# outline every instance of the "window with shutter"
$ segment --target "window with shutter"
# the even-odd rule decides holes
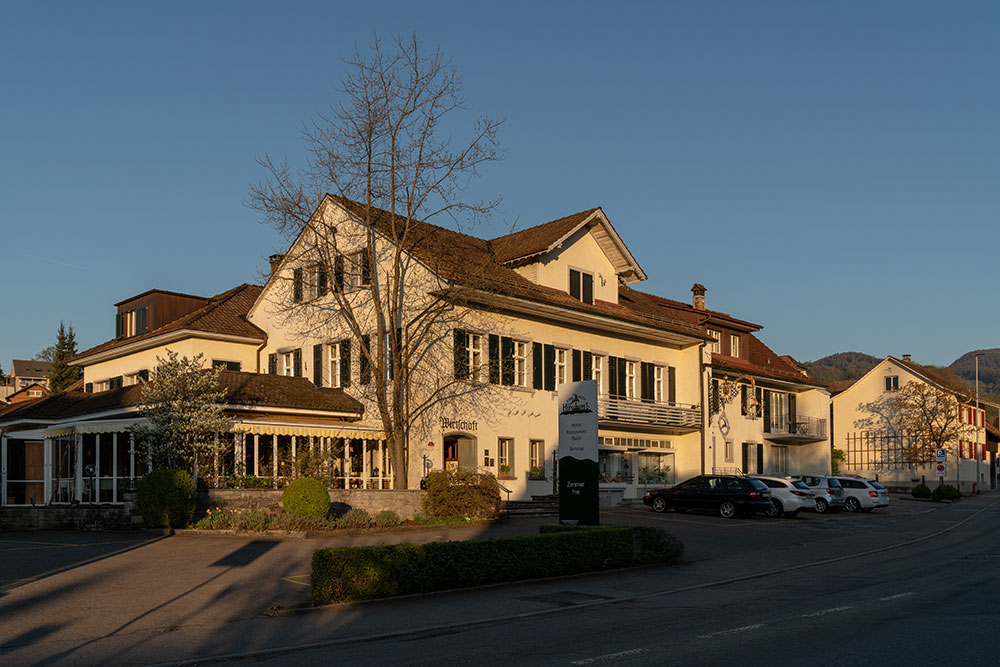
[[[295,268],[293,271],[293,301],[297,303],[303,301],[303,273],[301,268]]]
[[[369,383],[371,378],[370,351],[370,335],[366,334],[361,337],[361,353],[359,359],[360,368],[359,369],[359,380],[360,384],[365,385]]]
[[[554,391],[556,388],[555,350],[554,345],[546,344],[543,346],[544,362],[544,389],[548,391]]]
[[[328,274],[326,266],[322,264],[318,264],[316,267],[316,292],[319,297],[323,296],[327,293],[328,287]]]
[[[506,337],[501,337],[500,342],[501,374],[501,385],[515,385],[515,365],[514,350],[515,348],[513,339]]]
[[[608,356],[608,382],[609,380],[608,391],[609,395],[614,398],[620,398],[621,396],[619,391],[618,358],[613,356]]]
[[[535,342],[532,345],[532,386],[536,389],[543,389],[543,368],[544,364],[543,355],[543,347],[541,343]]]
[[[323,386],[323,344],[315,344],[313,347],[313,381],[315,386],[319,387]]]
[[[121,313],[116,313],[115,326],[115,335],[116,339],[121,339],[123,336],[123,317]]]
[[[277,374],[277,353],[272,353],[268,355],[268,370],[269,374]]]
[[[339,292],[344,292],[345,282],[344,255],[337,254],[334,259],[334,281],[335,289]]]
[[[293,373],[294,377],[301,377],[303,368],[302,363],[302,348],[296,348],[293,352]]]
[[[645,402],[652,402],[654,397],[653,392],[653,364],[646,362],[641,362],[640,367],[640,398]]]
[[[667,380],[668,384],[667,389],[667,401],[672,404],[676,402],[676,368],[672,367],[668,367]]]
[[[584,303],[593,304],[593,275],[576,269],[569,269],[569,292],[570,296]]]
[[[489,366],[488,373],[488,379],[491,384],[500,384],[500,341],[499,336],[491,333],[488,337],[488,362]]]
[[[136,334],[141,334],[147,332],[147,306],[142,306],[136,310]]]
[[[584,351],[582,354],[582,381],[588,381],[593,379],[593,357],[592,353],[588,351]]]
[[[360,277],[359,286],[368,286],[371,282],[371,264],[369,254],[367,250],[363,250],[360,254]]]
[[[582,276],[583,283],[582,288],[582,302],[589,304],[593,304],[594,300],[593,295],[593,275],[587,273],[583,273]]]
[[[454,329],[454,363],[454,379],[467,379],[469,376],[468,347],[468,335],[465,331],[458,329]]]
[[[339,345],[340,359],[339,373],[340,377],[340,387],[349,387],[351,378],[351,345],[350,340],[342,340]]]
[[[583,360],[582,351],[575,348],[572,352],[572,382],[580,382],[583,377],[583,368],[582,370]]]
[[[574,269],[569,269],[569,290],[570,296],[578,300],[581,300],[581,276],[580,272]]]

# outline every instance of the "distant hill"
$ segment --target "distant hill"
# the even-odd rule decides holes
[[[881,359],[870,355],[856,352],[844,352],[830,355],[814,361],[802,364],[808,369],[809,377],[819,382],[826,384],[838,381],[859,379],[881,361]]]
[[[973,384],[975,380],[975,356],[978,352],[983,354],[979,360],[979,380],[981,393],[1000,394],[1000,348],[974,351],[965,354],[951,364],[948,368],[960,377]]]

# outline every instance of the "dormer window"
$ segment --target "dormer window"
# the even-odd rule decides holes
[[[116,314],[116,338],[120,339],[146,333],[147,329],[147,306],[142,306],[133,310],[124,311]]]
[[[593,274],[573,269],[569,269],[569,292],[572,297],[584,303],[593,304]]]
[[[730,356],[735,357],[740,357],[740,337],[734,334],[730,336]]]
[[[709,349],[711,353],[721,354],[721,346],[722,334],[719,330],[707,329],[707,335],[715,340],[709,343]]]

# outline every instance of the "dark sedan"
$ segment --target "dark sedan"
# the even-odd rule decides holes
[[[727,475],[701,475],[685,481],[672,487],[647,491],[642,501],[658,512],[664,512],[669,508],[677,511],[698,510],[705,510],[717,512],[723,517],[728,518],[741,514],[766,513],[770,507],[770,489],[760,481],[741,476]]]

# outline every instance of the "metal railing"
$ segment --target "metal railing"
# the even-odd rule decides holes
[[[797,435],[822,439],[826,437],[826,419],[822,418],[803,416],[796,416],[790,420],[788,415],[778,415],[776,418],[772,417],[769,421],[767,432],[771,434],[778,434]]]
[[[598,415],[600,419],[611,419],[626,422],[646,424],[656,426],[669,426],[696,429],[701,427],[701,413],[699,405],[678,403],[664,403],[648,402],[640,400],[619,398],[603,395],[598,397]]]

